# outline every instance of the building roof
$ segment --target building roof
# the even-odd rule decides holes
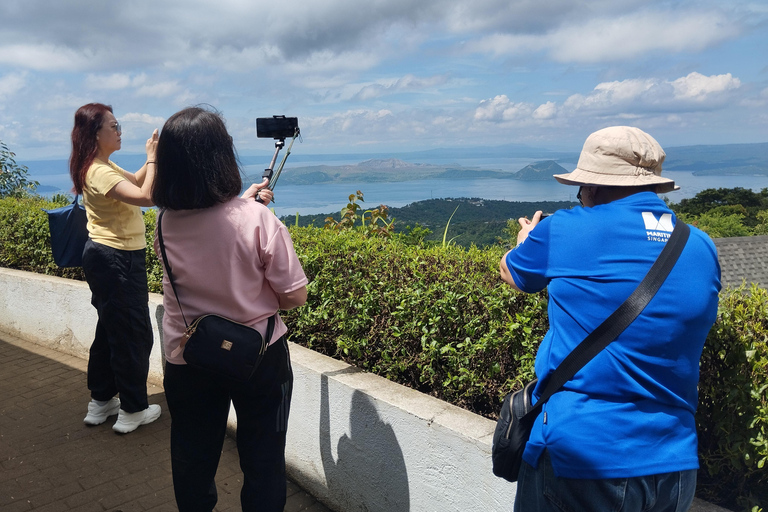
[[[728,287],[734,288],[740,286],[744,280],[748,284],[753,282],[763,288],[768,288],[768,236],[749,236],[741,237],[717,238],[713,239],[718,252],[718,256],[721,268],[721,280],[723,288]]]

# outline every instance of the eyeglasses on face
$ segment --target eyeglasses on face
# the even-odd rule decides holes
[[[582,195],[582,188],[584,188],[580,186],[578,190],[577,196],[576,196],[581,206],[583,206]]]
[[[115,122],[108,127],[112,128],[116,133],[120,133],[122,132],[122,128],[119,122]]]

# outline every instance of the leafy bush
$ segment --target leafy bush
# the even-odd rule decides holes
[[[532,378],[536,348],[547,329],[546,294],[520,295],[498,279],[498,263],[505,249],[501,246],[486,250],[453,246],[417,246],[400,237],[367,236],[354,228],[339,231],[308,227],[294,227],[290,230],[299,256],[310,280],[308,304],[283,315],[290,327],[293,341],[489,417],[495,417],[503,394]],[[768,290],[754,288],[722,291],[718,320],[710,332],[701,361],[700,404],[697,417],[700,440],[699,496],[726,507],[757,511],[768,502]],[[39,199],[0,199],[0,266],[82,279],[82,269],[59,269],[53,262],[50,252],[47,218],[42,210],[63,205],[72,199],[64,197],[54,203]],[[147,270],[151,291],[161,292],[162,271],[153,250],[147,250]],[[148,244],[151,249],[155,223],[154,209],[144,214]],[[513,241],[515,225],[510,225],[508,235]]]
[[[523,295],[502,284],[498,276],[498,263],[504,251],[464,250],[455,246],[419,248],[399,241],[364,237],[354,230],[339,232],[309,228],[292,228],[292,236],[304,268],[310,280],[308,305],[284,315],[292,325],[293,341],[487,416],[494,416],[504,393],[532,377],[535,350],[547,327],[545,294]]]
[[[0,199],[0,266],[57,276],[83,280],[84,276],[81,268],[60,268],[54,263],[50,245],[50,234],[47,215],[43,210],[56,208],[67,204],[66,198],[59,197],[55,203],[38,197],[20,198],[9,198]]]
[[[700,473],[699,494],[730,507],[736,505],[745,510],[768,505],[768,291],[753,285],[749,289],[742,288],[722,293],[718,320],[709,334],[701,361],[700,402],[697,414],[699,437],[699,449],[702,462]]]
[[[72,202],[73,198],[60,194],[49,200],[39,197],[13,198],[9,197],[0,199],[0,266],[85,281],[85,276],[81,267],[69,268],[60,268],[54,263],[50,243],[50,232],[46,210],[64,206]],[[152,247],[154,236],[155,210],[148,210],[144,216],[148,248],[146,258],[150,292],[162,293],[162,269]]]

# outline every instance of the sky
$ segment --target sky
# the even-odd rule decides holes
[[[22,160],[68,158],[74,111],[90,101],[111,104],[123,128],[123,153],[142,153],[146,139],[172,114],[190,105],[209,104],[223,114],[240,155],[272,154],[272,140],[256,138],[256,118],[283,115],[298,117],[303,139],[292,150],[310,154],[397,152],[510,144],[578,151],[589,133],[610,125],[633,125],[649,132],[664,146],[768,142],[768,0],[314,0],[133,0],[3,0],[0,6],[0,139]]]

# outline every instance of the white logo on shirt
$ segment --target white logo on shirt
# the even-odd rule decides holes
[[[652,212],[641,212],[649,241],[659,241],[666,242],[674,228],[672,221],[672,215],[669,213],[662,214],[658,220]]]

